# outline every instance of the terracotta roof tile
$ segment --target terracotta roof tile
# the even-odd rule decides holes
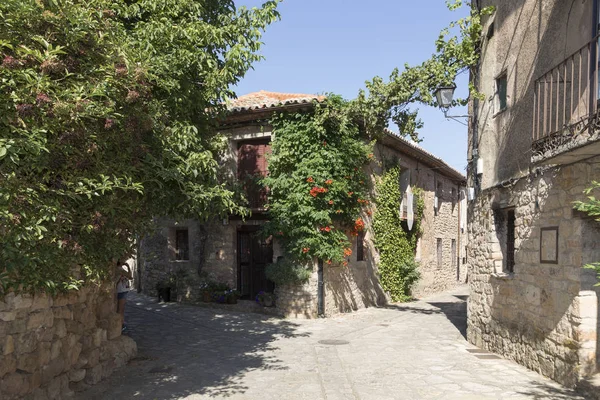
[[[284,105],[303,104],[307,104],[315,100],[320,102],[326,98],[326,96],[320,95],[302,94],[284,93],[272,92],[261,90],[262,91],[247,94],[239,97],[228,104],[228,109],[231,111],[237,112],[271,108]]]

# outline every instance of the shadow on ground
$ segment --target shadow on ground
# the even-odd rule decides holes
[[[280,338],[291,338],[309,335],[296,332],[298,325],[286,320],[261,315],[202,309],[197,307],[168,304],[154,304],[140,295],[136,301],[128,301],[127,309],[128,335],[134,339],[138,346],[138,356],[114,376],[85,392],[81,393],[80,399],[105,399],[109,392],[111,399],[171,399],[197,395],[205,397],[224,398],[245,392],[248,388],[241,383],[243,375],[254,370],[286,370],[280,360],[272,356],[276,340]]]
[[[449,321],[453,324],[466,341],[467,323],[467,303],[468,295],[453,295],[454,299],[447,301],[425,301],[423,302],[436,308],[435,309],[422,307],[417,303],[407,304],[398,304],[386,306],[389,308],[412,313],[429,315],[434,314],[444,314]]]

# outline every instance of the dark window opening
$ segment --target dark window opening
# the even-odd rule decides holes
[[[437,264],[438,268],[441,268],[443,264],[442,244],[442,240],[443,239],[439,238],[437,240]]]
[[[357,236],[357,240],[356,257],[357,261],[363,261],[365,260],[364,247],[364,243],[365,235],[364,231],[360,231]]]
[[[495,30],[494,22],[493,22],[489,25],[486,36],[488,40],[492,38],[494,36]]]
[[[189,237],[187,229],[176,229],[176,235],[175,252],[176,260],[189,260]]]
[[[457,263],[456,244],[456,240],[454,239],[452,239],[451,244],[451,255],[452,259],[451,264],[452,262],[452,267],[455,267]]]
[[[496,85],[498,100],[499,112],[507,108],[507,76],[508,75],[504,74],[496,79]]]
[[[514,209],[512,209],[507,211],[507,223],[506,246],[506,272],[510,273],[514,273],[515,257],[515,213]]]

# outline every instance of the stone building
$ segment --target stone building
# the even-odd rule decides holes
[[[280,314],[299,317],[313,317],[317,315],[318,267],[316,262],[310,280],[304,285],[292,287],[276,287],[265,277],[264,268],[282,253],[276,239],[261,239],[256,233],[268,215],[263,208],[266,193],[258,187],[247,192],[253,216],[243,221],[234,217],[201,223],[195,220],[177,221],[166,218],[157,220],[157,230],[142,240],[139,251],[138,272],[140,289],[154,295],[156,283],[172,272],[178,276],[177,295],[179,301],[197,301],[200,296],[201,283],[206,276],[238,289],[244,298],[253,299],[259,291],[275,291],[277,309]],[[464,266],[465,236],[458,225],[467,203],[460,196],[464,193],[465,177],[442,161],[416,145],[388,131],[375,147],[375,160],[392,159],[399,163],[412,185],[424,189],[425,205],[422,236],[419,242],[416,257],[420,261],[422,278],[414,288],[413,295],[418,296],[453,287],[467,278]],[[271,128],[267,122],[274,112],[305,110],[313,106],[313,101],[322,101],[324,97],[298,94],[286,94],[261,91],[243,96],[234,101],[227,119],[222,125],[222,133],[229,139],[229,148],[220,161],[230,177],[242,177],[247,172],[265,174],[268,167],[265,155],[270,149]],[[377,253],[371,242],[370,216],[363,215],[367,227],[366,234],[353,239],[353,253],[347,268],[324,266],[324,313],[328,315],[386,303],[389,299],[380,286],[377,276]],[[375,161],[368,167],[371,177],[381,174],[381,162]]]
[[[475,200],[469,203],[468,246],[470,297],[468,304],[468,340],[478,346],[503,355],[570,387],[596,371],[598,361],[597,342],[598,316],[596,278],[594,272],[581,268],[584,264],[600,260],[600,232],[596,221],[573,210],[573,201],[585,199],[583,191],[592,181],[600,179],[600,148],[597,105],[598,91],[598,0],[530,0],[516,1],[483,0],[475,2],[481,7],[496,6],[495,13],[485,20],[481,60],[472,80],[485,99],[471,101],[470,111],[468,186],[474,188]]]

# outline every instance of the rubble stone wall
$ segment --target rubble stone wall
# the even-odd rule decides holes
[[[524,177],[510,188],[499,187],[483,191],[471,205],[469,229],[469,281],[471,292],[468,304],[468,340],[479,347],[498,353],[563,384],[573,387],[580,378],[596,371],[598,312],[598,302],[595,272],[581,268],[584,264],[600,260],[600,233],[597,222],[573,210],[573,201],[584,199],[583,191],[590,182],[600,176],[599,158]],[[515,258],[514,273],[506,273],[505,262],[506,248],[498,220],[500,213],[508,207],[515,207]],[[540,234],[543,227],[558,227],[558,263],[540,262]]]
[[[118,368],[126,364],[137,352],[136,344],[131,338],[121,335],[120,315],[116,313],[116,307],[113,284],[107,284],[100,287],[89,287],[54,297],[44,294],[7,294],[0,304],[0,398],[6,400],[27,398],[44,399],[59,399],[85,389],[108,377]]]

